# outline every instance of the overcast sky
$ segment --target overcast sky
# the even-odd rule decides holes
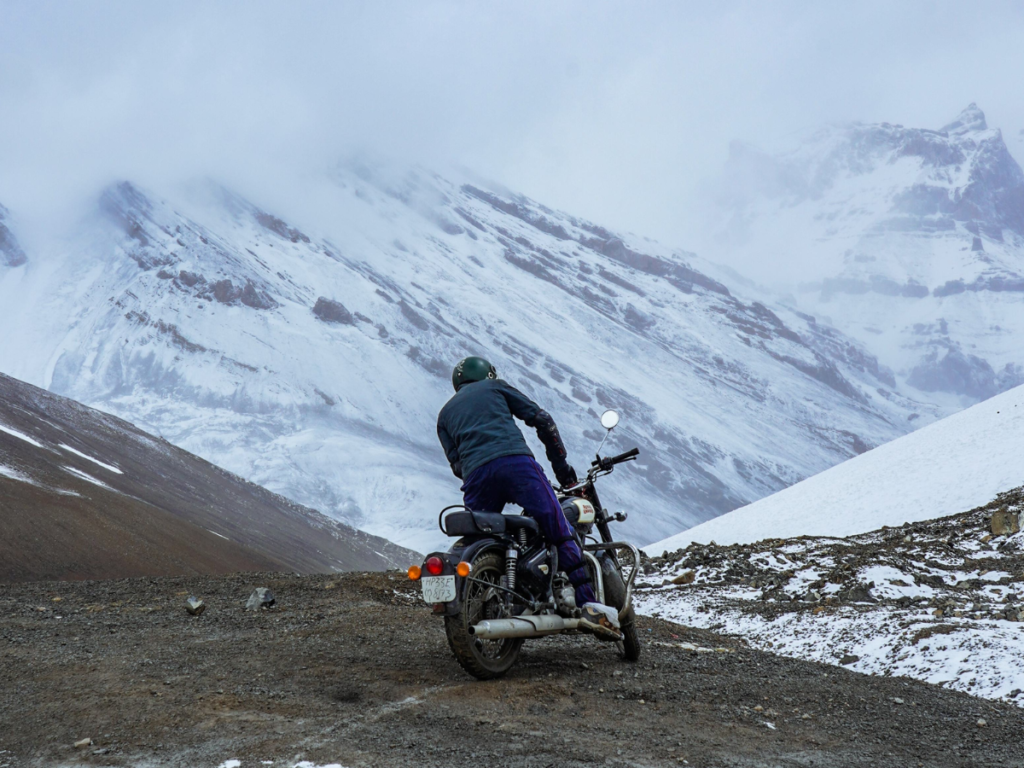
[[[937,128],[974,100],[1010,140],[1024,128],[1024,3],[971,2],[701,2],[280,2],[124,3],[0,1],[0,201],[28,216],[34,211],[51,215],[117,177],[153,184],[206,173],[269,191],[361,149],[437,168],[459,163],[549,205],[686,248],[691,244],[693,191],[723,165],[732,138],[783,150],[821,123],[856,119]]]

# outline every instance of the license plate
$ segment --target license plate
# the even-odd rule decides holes
[[[455,575],[446,575],[448,576],[422,577],[421,579],[423,600],[430,604],[448,602],[454,600],[456,596]]]

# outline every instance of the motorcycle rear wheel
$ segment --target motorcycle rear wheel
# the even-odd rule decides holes
[[[480,640],[469,634],[468,627],[486,619],[505,618],[504,603],[500,591],[487,585],[500,585],[505,571],[505,560],[500,554],[492,552],[482,556],[473,563],[472,574],[474,580],[467,583],[460,616],[445,616],[445,626],[448,643],[460,666],[471,675],[482,680],[497,678],[505,674],[516,661],[524,640],[520,638],[509,638],[497,640]]]

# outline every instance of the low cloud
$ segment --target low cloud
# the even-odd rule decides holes
[[[153,184],[209,174],[269,195],[329,166],[336,158],[363,151],[434,167],[461,164],[543,201],[605,223],[692,248],[700,239],[695,190],[721,167],[735,137],[771,149],[786,148],[804,131],[828,121],[859,119],[938,127],[969,102],[978,101],[994,124],[1014,135],[1024,126],[1024,103],[1016,98],[1018,73],[1024,70],[1024,12],[1014,3],[980,3],[967,15],[957,6],[923,2],[828,5],[803,3],[623,4],[583,2],[492,4],[460,2],[380,3],[1,3],[0,36],[0,200],[25,217],[64,215],[110,180],[126,177]]]

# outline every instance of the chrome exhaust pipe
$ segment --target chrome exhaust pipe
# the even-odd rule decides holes
[[[469,634],[483,640],[538,637],[561,632],[570,629],[576,629],[580,623],[578,619],[566,619],[558,615],[548,614],[549,615],[523,616],[505,619],[485,620],[468,627]]]

